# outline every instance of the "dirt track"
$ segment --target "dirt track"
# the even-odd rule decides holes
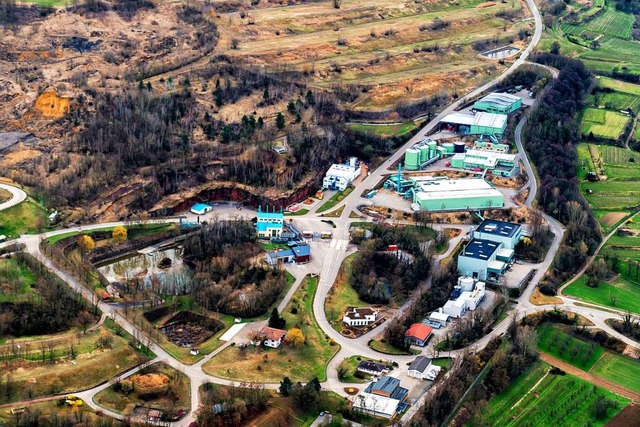
[[[545,353],[540,352],[539,354],[542,361],[561,369],[570,374],[576,376],[593,384],[602,387],[622,396],[629,398],[636,402],[640,402],[640,393],[632,391],[626,388],[585,371],[575,367],[563,361]]]

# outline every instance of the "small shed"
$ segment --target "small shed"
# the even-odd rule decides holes
[[[449,314],[442,312],[440,308],[438,311],[434,311],[429,317],[429,321],[436,323],[438,323],[442,326],[446,326],[447,323],[450,317]]]
[[[203,215],[213,210],[213,207],[207,204],[202,203],[199,203],[195,204],[191,207],[190,212],[197,215]]]

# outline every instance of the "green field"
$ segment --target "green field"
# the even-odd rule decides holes
[[[585,301],[611,307],[619,310],[630,311],[634,313],[640,314],[640,298],[637,297],[640,295],[640,284],[620,277],[617,278],[611,282],[602,281],[597,288],[591,288],[585,284],[586,278],[582,276],[569,286],[563,290],[564,295],[576,297]]]
[[[598,0],[593,6],[586,10],[578,12],[583,4],[571,2],[562,16],[557,16],[553,24],[546,29],[539,45],[540,50],[548,51],[552,43],[556,42],[560,44],[561,54],[570,56],[583,61],[588,68],[598,73],[611,73],[614,68],[623,69],[632,73],[640,73],[640,57],[637,53],[640,48],[640,43],[632,39],[631,35],[635,19],[633,15],[620,12],[616,10],[613,1],[607,1],[605,5],[602,0]],[[599,16],[592,18],[592,14],[600,12],[602,6],[607,10]],[[574,19],[571,13],[578,13]],[[591,45],[595,39],[597,46]]]
[[[586,371],[627,388],[633,391],[640,392],[640,381],[636,381],[640,376],[640,361],[611,352],[607,351],[599,345],[571,336],[569,332],[570,326],[545,324],[538,329],[539,338],[538,349],[546,353],[564,361],[578,368]]]
[[[616,354],[607,352],[600,360],[590,371],[590,372],[636,392],[640,392],[640,361]]]
[[[592,134],[595,136],[610,139],[617,139],[622,135],[626,125],[630,119],[627,115],[618,112],[588,107],[583,110],[581,121],[581,133],[586,136]]]
[[[599,84],[601,87],[608,88],[615,90],[616,92],[620,92],[633,95],[640,96],[640,85],[622,81],[602,76],[598,78]]]
[[[387,124],[383,125],[371,124],[349,124],[347,128],[363,133],[370,133],[382,137],[388,137],[401,136],[411,131],[417,127],[419,123],[413,122],[409,122],[402,124]]]
[[[351,266],[359,253],[354,253],[345,258],[340,268],[337,278],[324,303],[324,307],[327,318],[334,328],[339,332],[343,329],[342,316],[346,307],[350,306],[357,307],[363,307],[371,305],[361,300],[359,296],[349,283],[349,278],[351,274]]]
[[[14,302],[27,300],[37,295],[35,291],[32,287],[36,280],[36,274],[24,265],[20,264],[16,259],[5,258],[0,260],[0,303],[5,302]]]
[[[597,210],[620,211],[625,211],[640,204],[640,153],[627,149],[605,145],[585,144],[578,144],[577,149],[579,162],[578,169],[578,176],[580,180],[583,194],[592,207]],[[607,179],[589,183],[586,178],[589,171],[594,171],[599,174],[604,172]]]
[[[609,8],[606,12],[584,24],[578,25],[572,25],[567,23],[561,25],[561,30],[568,34],[579,36],[586,32],[590,33],[603,34],[626,39],[631,38],[631,32],[634,22],[634,17],[631,15],[616,11],[614,8]],[[589,16],[589,11],[582,16]],[[599,9],[596,8],[591,11],[595,12]]]
[[[15,238],[22,234],[32,233],[45,231],[50,229],[46,210],[35,198],[29,197],[25,201],[15,206],[0,212],[0,235],[5,235],[10,238]]]
[[[506,427],[531,426],[603,426],[625,407],[630,401],[600,387],[596,387],[585,381],[570,375],[559,376],[548,373],[549,365],[539,362],[532,367],[530,371],[519,378],[502,393],[490,401],[488,405],[471,425],[486,425]],[[596,401],[601,398],[606,398],[615,403],[616,407],[607,410],[606,417],[599,419],[595,416],[595,407]]]
[[[538,348],[546,353],[582,369],[588,370],[596,364],[604,352],[603,348],[592,343],[580,340],[571,336],[558,327],[555,327],[549,324],[544,324],[538,328],[538,335],[539,337]]]

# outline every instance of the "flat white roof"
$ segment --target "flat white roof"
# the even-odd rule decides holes
[[[489,159],[493,158],[497,160],[510,162],[515,163],[516,157],[518,157],[514,154],[510,154],[490,151],[482,150],[470,149],[465,152],[465,156],[477,157]]]
[[[246,324],[247,323],[238,323],[240,324],[235,324],[230,327],[219,339],[221,341],[226,341],[224,342],[231,340],[236,334],[240,332],[241,328],[242,330]]]
[[[392,417],[395,413],[400,402],[399,400],[364,392],[357,395],[353,404],[354,408],[362,408],[375,413],[389,417]],[[365,398],[361,400],[361,396]]]
[[[508,116],[503,114],[496,114],[484,112],[478,112],[474,114],[457,112],[455,112],[445,116],[442,120],[443,123],[452,123],[460,125],[469,125],[467,126],[475,125],[480,126],[501,128],[505,126]]]
[[[348,179],[352,179],[357,172],[356,172],[359,168],[344,164],[333,164],[329,169],[326,174],[326,176],[334,176]]]
[[[417,182],[417,186],[421,189],[415,193],[416,200],[435,200],[458,199],[477,197],[503,197],[503,194],[484,180],[479,178],[471,179],[451,179],[432,181]]]
[[[512,249],[502,248],[497,251],[497,256],[504,258],[506,258],[510,257],[514,254],[514,250]]]
[[[437,311],[436,311],[432,313],[431,314],[429,318],[432,319],[447,321],[448,320],[450,316],[449,315],[445,313],[441,313]]]
[[[473,124],[480,126],[501,128],[505,126],[508,116],[503,114],[496,114],[484,112],[479,112],[475,114]]]
[[[505,263],[500,261],[490,261],[487,266],[487,268],[495,270],[503,270],[505,266]]]

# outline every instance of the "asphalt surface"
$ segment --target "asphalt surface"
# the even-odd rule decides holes
[[[12,198],[0,204],[0,211],[4,210],[17,205],[27,199],[27,194],[19,188],[11,185],[0,183],[0,188],[10,192],[12,194]]]
[[[375,170],[348,196],[332,210],[345,206],[340,218],[332,218],[336,226],[333,232],[333,238],[324,252],[324,258],[321,264],[293,271],[297,280],[278,307],[284,308],[307,273],[315,273],[321,275],[312,310],[318,323],[325,333],[340,345],[341,349],[328,365],[327,380],[322,387],[345,396],[344,388],[350,386],[337,380],[337,367],[346,356],[357,355],[378,359],[390,358],[371,349],[367,344],[370,339],[384,332],[385,324],[357,339],[346,338],[332,328],[324,311],[324,302],[345,257],[356,249],[349,242],[349,226],[351,222],[362,220],[349,218],[349,214],[366,200],[360,197],[363,190],[375,187],[385,174],[394,172],[387,169],[402,157],[407,148],[426,137],[444,116],[452,112],[467,99],[478,95],[506,78],[525,62],[529,54],[539,41],[543,28],[540,15],[532,0],[526,0],[533,14],[536,27],[532,41],[510,68],[497,78],[450,105],[430,122],[415,136],[388,159],[382,166]],[[473,350],[481,349],[494,337],[506,332],[513,317],[519,318],[537,311],[550,309],[554,306],[533,306],[529,299],[536,285],[550,266],[562,240],[564,230],[561,224],[551,217],[544,215],[555,236],[551,247],[543,261],[536,266],[538,272],[520,298],[513,314],[495,327],[491,333],[469,347]],[[171,425],[186,426],[195,420],[195,413],[200,403],[198,389],[205,381],[228,385],[240,385],[235,382],[207,375],[202,370],[202,365],[229,346],[230,341],[194,365],[186,365],[178,361],[153,342],[148,346],[157,356],[151,363],[161,361],[186,374],[191,380],[191,410],[185,418]],[[40,252],[39,245],[41,239],[71,231],[88,230],[124,224],[120,222],[82,226],[31,236],[23,236],[18,240],[26,244],[26,249],[88,300],[93,300],[93,293],[81,285],[71,276],[58,268]],[[640,348],[639,344],[617,333],[606,324],[605,320],[612,317],[611,313],[599,310],[597,306],[576,305],[576,301],[562,297],[563,303],[557,307],[585,316],[601,329],[631,345]],[[537,188],[535,174],[522,146],[521,133],[526,117],[517,126],[515,140],[528,176],[529,195],[524,203],[533,209]],[[125,330],[136,336],[145,335],[119,313],[119,307],[100,302],[99,307],[105,315],[112,316]],[[112,383],[108,382],[97,387],[76,393],[91,407],[117,419],[123,419],[122,415],[107,410],[94,403],[94,396]],[[17,204],[26,199],[26,192],[0,183],[1,188],[7,188],[14,196],[11,200],[0,205],[0,210]],[[401,419],[401,423],[406,423],[421,407],[430,389],[408,411]],[[464,236],[464,231],[460,237],[451,240],[448,252],[433,260],[436,264],[451,251]],[[321,221],[314,209],[305,216],[293,219],[315,222]],[[392,356],[401,367],[416,356]],[[131,370],[118,377],[123,378],[134,374],[147,365],[142,365]],[[467,348],[449,353],[454,358],[461,356]],[[267,388],[276,389],[279,384],[263,384]],[[178,219],[164,219],[157,222],[178,222]],[[423,350],[423,354],[433,355],[428,348]],[[262,325],[258,323],[244,329]],[[464,230],[469,226],[458,226]],[[446,224],[448,228],[457,226]]]

